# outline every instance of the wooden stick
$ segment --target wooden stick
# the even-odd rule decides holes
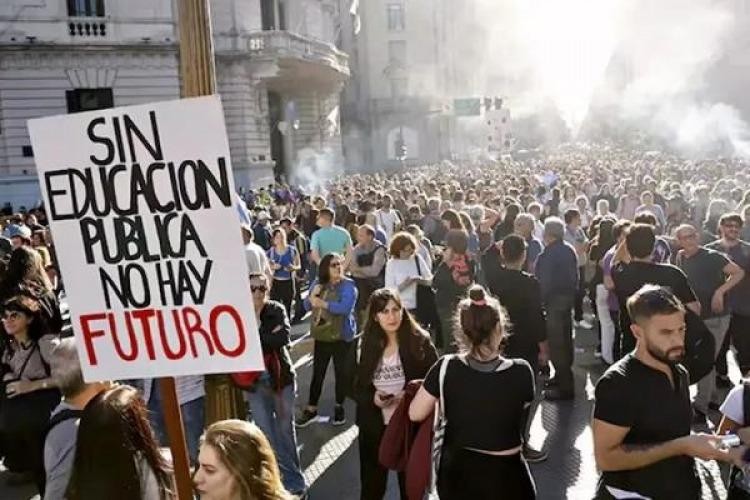
[[[165,377],[158,379],[163,415],[171,450],[172,460],[177,488],[177,500],[193,500],[193,489],[184,429],[177,395],[174,377]]]

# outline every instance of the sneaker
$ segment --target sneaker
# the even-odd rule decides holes
[[[295,420],[295,426],[299,428],[303,428],[307,426],[317,420],[318,415],[317,411],[312,411],[308,409],[305,409],[300,416]]]
[[[346,423],[345,413],[343,405],[336,405],[334,412],[334,418],[332,422],[333,426],[340,426]]]
[[[525,460],[530,463],[537,463],[545,461],[548,457],[548,453],[544,450],[539,450],[535,449],[528,445],[524,445],[522,453]]]
[[[589,322],[585,320],[575,321],[575,326],[579,328],[586,329],[588,330],[593,328],[593,325]]]

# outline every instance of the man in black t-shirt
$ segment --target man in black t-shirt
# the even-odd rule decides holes
[[[637,342],[635,350],[610,367],[596,385],[592,428],[597,466],[602,471],[596,499],[639,498],[693,500],[701,499],[701,486],[693,457],[709,460],[714,459],[729,462],[738,458],[740,451],[729,452],[719,447],[720,438],[706,434],[690,434],[692,417],[687,371],[679,363],[685,352],[685,308],[673,293],[663,287],[645,285],[627,300],[627,309],[632,320],[631,331]]]
[[[750,373],[750,243],[741,240],[739,236],[745,222],[737,212],[722,215],[719,225],[722,238],[705,247],[724,253],[733,261],[745,271],[745,278],[728,293],[728,304],[731,314],[730,326],[727,335],[737,351],[737,359],[740,371],[744,375]],[[720,354],[717,363],[717,373],[727,376],[726,357]],[[725,339],[724,352],[725,355],[728,344]]]
[[[668,264],[658,264],[651,261],[656,238],[653,226],[645,224],[635,224],[630,227],[625,240],[625,244],[620,247],[613,260],[612,276],[615,286],[615,290],[620,308],[620,321],[622,336],[621,342],[622,346],[621,353],[625,354],[635,348],[635,341],[630,328],[631,319],[628,313],[626,304],[629,298],[644,285],[652,284],[668,288],[686,307],[696,313],[700,315],[700,304],[684,273],[676,267]]]
[[[685,224],[678,227],[675,234],[681,247],[676,260],[677,264],[686,275],[701,304],[701,318],[714,338],[714,360],[718,355],[730,323],[728,303],[725,299],[726,294],[744,278],[744,271],[722,253],[700,246],[698,231],[691,225]],[[715,395],[715,373],[713,369],[699,381],[694,406],[696,413],[696,422],[704,423],[710,407],[718,408],[718,404],[713,399]]]
[[[494,259],[493,265],[485,270],[490,292],[499,299],[500,303],[505,307],[512,325],[512,334],[508,338],[504,353],[508,357],[525,359],[536,373],[540,367],[545,367],[549,359],[546,325],[539,282],[534,276],[522,270],[526,262],[527,245],[523,238],[517,235],[510,235],[503,239],[501,251],[505,266],[501,265],[500,258]]]
[[[533,275],[523,271],[527,261],[527,244],[523,237],[514,234],[505,237],[502,241],[501,253],[505,264],[503,267],[499,258],[495,259],[490,268],[485,269],[490,292],[499,299],[500,303],[507,311],[512,328],[512,334],[508,336],[503,354],[509,358],[520,358],[526,360],[536,375],[540,367],[546,367],[549,360],[546,325],[539,282]],[[528,462],[539,462],[547,458],[546,452],[531,448],[528,437],[531,423],[538,401],[536,398],[529,411],[530,416],[526,424],[523,454]]]

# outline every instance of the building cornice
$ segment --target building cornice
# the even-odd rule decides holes
[[[76,65],[82,65],[103,68],[117,68],[124,66],[124,60],[128,61],[129,65],[145,68],[176,68],[178,63],[177,58],[177,46],[173,44],[123,44],[103,46],[91,46],[48,44],[36,44],[21,47],[14,45],[0,45],[0,69],[12,70],[17,69],[61,68],[66,69]]]

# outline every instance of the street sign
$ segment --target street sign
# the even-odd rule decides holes
[[[454,108],[454,116],[481,116],[481,104],[482,102],[480,98],[458,98],[454,100],[453,108]]]
[[[36,119],[28,121],[41,187],[65,285],[85,380],[91,381],[263,370],[264,366],[247,275],[247,267],[235,205],[235,192],[222,107],[217,95],[197,98]]]

